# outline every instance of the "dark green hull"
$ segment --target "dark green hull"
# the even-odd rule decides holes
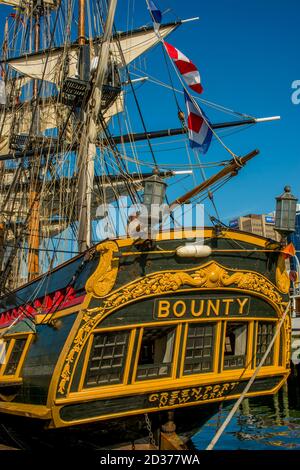
[[[159,427],[168,410],[175,411],[175,420],[179,428],[184,428],[187,416],[197,415],[197,422],[215,411],[220,402],[235,399],[242,393],[264,352],[264,341],[270,341],[270,332],[274,333],[287,304],[287,282],[280,258],[280,248],[264,239],[239,232],[229,231],[217,235],[210,229],[205,232],[205,244],[212,248],[212,253],[204,258],[179,257],[175,249],[194,240],[195,232],[187,239],[161,240],[152,244],[146,242],[142,244],[124,240],[107,242],[55,270],[48,277],[38,279],[1,300],[0,322],[4,330],[23,309],[27,315],[4,333],[8,348],[8,366],[0,369],[0,418],[8,429],[17,423],[18,435],[31,421],[32,437],[35,429],[45,428],[42,439],[57,442],[57,435],[70,436],[70,442],[87,441],[101,447],[116,444],[116,434],[123,443],[147,434],[144,415],[149,412],[155,428]],[[250,396],[275,393],[289,375],[289,320],[288,316],[270,357],[250,390]],[[232,354],[228,349],[231,329],[235,332]],[[145,348],[152,349],[151,358],[142,355]],[[17,342],[25,349],[17,354]],[[38,292],[34,301],[28,302],[34,292]],[[78,438],[82,431],[85,439]],[[112,337],[115,344],[109,347]],[[265,324],[269,333],[264,333]],[[13,364],[13,357],[19,360]]]

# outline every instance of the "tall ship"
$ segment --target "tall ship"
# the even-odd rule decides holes
[[[0,8],[6,19],[3,30],[0,91],[0,339],[0,410],[1,438],[24,448],[37,446],[78,445],[84,441],[99,448],[135,441],[144,434],[156,443],[157,430],[168,420],[174,421],[178,428],[193,416],[199,421],[225,401],[238,399],[244,391],[246,397],[276,393],[289,376],[290,348],[289,280],[285,267],[285,256],[281,243],[227,227],[216,217],[211,217],[212,227],[203,227],[200,203],[207,199],[214,206],[214,192],[239,173],[260,152],[253,150],[237,156],[223,141],[221,130],[251,125],[266,120],[239,113],[230,121],[210,122],[209,105],[222,112],[227,110],[202,98],[202,84],[197,66],[177,48],[164,40],[177,28],[189,28],[188,19],[167,22],[155,2],[147,1],[144,6],[150,22],[139,28],[120,32],[115,25],[115,15],[127,16],[127,25],[132,23],[131,3],[99,0],[0,0]],[[144,58],[153,47],[158,61],[165,62],[169,78],[168,88],[172,91],[178,108],[177,128],[172,115],[163,129],[147,129],[138,90],[145,80],[160,82],[143,69]],[[220,170],[206,178],[204,156],[212,141],[223,146],[227,159],[214,163]],[[162,142],[170,148],[176,135],[186,142],[180,160],[163,163]],[[188,178],[189,191],[184,190],[183,178]],[[255,372],[255,379],[249,389],[244,390]]]

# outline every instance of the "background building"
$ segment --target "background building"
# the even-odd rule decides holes
[[[261,215],[255,214],[251,214],[244,216],[239,217],[229,222],[230,228],[242,230],[248,232],[268,238],[278,241],[280,241],[280,235],[274,230],[275,218],[275,213],[265,214]],[[300,243],[300,230],[299,232],[299,245]],[[300,223],[300,211],[299,213],[299,225]]]

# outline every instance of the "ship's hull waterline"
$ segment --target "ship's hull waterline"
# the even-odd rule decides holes
[[[116,428],[125,441],[135,440],[146,431],[145,414],[149,415],[153,428],[159,427],[163,420],[168,419],[168,411],[174,411],[174,419],[179,428],[194,411],[199,423],[222,402],[239,398],[272,339],[288,303],[289,281],[280,247],[263,238],[237,231],[206,229],[201,234],[194,230],[160,235],[155,242],[122,239],[106,241],[42,277],[1,299],[0,323],[6,346],[6,360],[0,369],[0,419],[9,427],[28,430],[43,427],[43,439],[50,440],[64,432],[76,440],[81,429],[87,442],[97,428],[107,445],[116,443]],[[280,333],[247,396],[253,396],[276,393],[289,375],[290,348],[290,316],[287,315]],[[204,244],[211,246],[211,254],[204,258],[178,257],[176,250],[187,243],[192,243],[204,234]],[[21,321],[13,321],[24,312]]]

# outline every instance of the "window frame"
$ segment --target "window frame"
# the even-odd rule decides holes
[[[238,371],[247,371],[253,369],[252,364],[252,359],[256,353],[256,331],[254,328],[254,319],[239,319],[233,318],[222,322],[224,326],[223,331],[222,343],[221,348],[219,354],[220,354],[221,364],[220,368],[219,373],[226,377],[226,375],[230,376]],[[240,367],[224,368],[225,354],[225,346],[227,326],[228,323],[244,323],[247,327],[246,351],[245,356],[245,367]],[[255,331],[255,342],[254,339],[254,331]]]
[[[258,337],[258,333],[259,323],[265,323],[272,324],[274,329],[274,333],[276,332],[276,328],[278,324],[277,321],[270,318],[271,319],[257,319],[255,326],[255,334],[254,357],[254,368],[256,368],[260,362],[265,353],[261,354],[262,355],[258,361],[257,353]],[[272,364],[268,364],[264,363],[261,367],[265,368],[284,367],[284,361],[281,366],[279,363],[279,352],[281,335],[280,333],[277,337],[269,354],[273,354],[273,360]],[[285,351],[282,351],[282,360],[285,355]],[[285,331],[282,328],[281,331]],[[267,348],[270,346],[268,344]]]
[[[132,328],[128,325],[124,327],[115,328],[99,329],[94,331],[89,337],[81,374],[78,389],[76,393],[80,392],[91,393],[96,390],[104,391],[105,390],[114,389],[117,387],[121,387],[127,384],[128,382],[130,368],[135,338],[137,329],[136,327]],[[88,366],[91,352],[95,335],[100,334],[105,334],[113,332],[124,331],[124,330],[129,332],[127,350],[127,354],[124,362],[123,379],[118,383],[112,383],[98,384],[94,386],[85,386],[85,381],[88,370]]]
[[[186,322],[184,336],[183,351],[181,365],[180,374],[179,378],[185,378],[199,376],[204,377],[211,374],[215,374],[219,358],[219,351],[220,329],[220,321],[194,321]],[[190,373],[186,374],[184,370],[186,362],[186,357],[187,347],[189,328],[191,326],[204,326],[202,325],[212,324],[213,330],[213,346],[212,348],[213,352],[212,365],[212,369],[209,371]]]
[[[146,324],[139,328],[138,335],[138,344],[135,357],[136,358],[132,374],[132,384],[135,385],[143,386],[143,384],[155,383],[156,384],[167,382],[176,379],[177,371],[178,357],[181,337],[182,335],[182,323],[171,322],[157,323],[156,322],[150,325]],[[172,366],[171,374],[166,377],[152,377],[148,379],[137,379],[138,364],[142,343],[143,333],[146,328],[155,328],[160,326],[168,327],[174,327],[175,331],[174,343],[172,357]]]
[[[221,347],[222,324],[223,322],[219,320],[210,320],[208,317],[205,322],[206,323],[211,323],[215,325],[214,340],[214,351],[213,366],[212,371],[202,373],[198,372],[194,374],[184,374],[185,355],[188,337],[188,331],[189,325],[201,324],[204,323],[203,321],[195,320],[186,321],[184,327],[184,332],[182,350],[182,356],[183,357],[179,358],[180,364],[180,372],[178,378],[180,379],[187,380],[190,378],[192,379],[198,377],[205,379],[213,378],[218,373],[218,369]]]
[[[5,335],[3,338],[4,341],[7,342],[7,348],[5,356],[5,362],[2,364],[0,364],[0,383],[8,382],[22,382],[22,378],[20,376],[24,363],[27,353],[32,342],[34,337],[34,333],[18,333],[10,335]],[[5,371],[11,356],[15,343],[19,339],[26,339],[22,352],[20,356],[16,370],[14,374],[6,374]]]
[[[249,367],[249,354],[251,354],[251,351],[249,347],[249,343],[250,339],[249,330],[250,327],[249,322],[241,320],[227,320],[224,329],[224,346],[222,351],[223,355],[222,360],[222,371],[224,372],[236,370],[243,370]],[[226,341],[227,325],[231,323],[232,324],[239,324],[243,326],[246,326],[246,341],[245,354],[239,355],[234,354],[228,355],[226,356],[225,351]],[[239,356],[244,358],[244,365],[240,366],[235,366],[225,367],[225,361],[226,357],[230,357],[237,357]]]

